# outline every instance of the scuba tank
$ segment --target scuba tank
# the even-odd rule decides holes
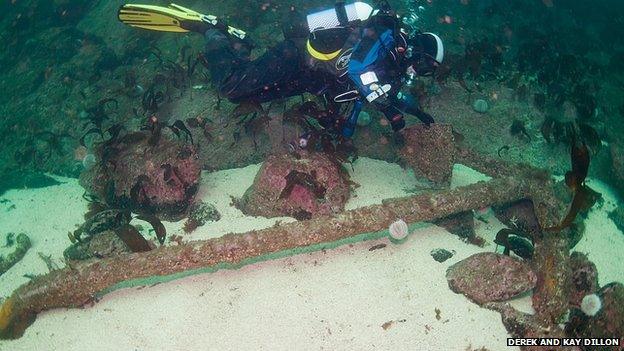
[[[350,23],[359,20],[363,21],[369,18],[373,11],[372,6],[363,2],[357,2],[346,4],[342,1],[336,3],[335,7],[308,14],[306,18],[307,22],[308,30],[312,32],[319,29],[324,29],[347,26]]]

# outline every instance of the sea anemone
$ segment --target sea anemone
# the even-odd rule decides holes
[[[391,238],[395,239],[396,240],[401,240],[408,236],[408,226],[406,222],[401,219],[398,219],[389,226],[389,231]]]
[[[582,312],[591,317],[595,316],[602,308],[602,303],[599,296],[595,294],[587,294],[582,300],[581,304],[581,308]]]

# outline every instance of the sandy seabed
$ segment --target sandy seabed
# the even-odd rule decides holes
[[[449,266],[477,252],[495,250],[492,238],[502,225],[485,209],[478,213],[489,222],[475,221],[477,233],[487,239],[488,244],[483,248],[466,244],[443,229],[433,225],[414,225],[407,240],[397,245],[384,238],[345,245],[336,248],[254,263],[238,269],[199,274],[152,285],[120,289],[106,295],[94,306],[81,309],[59,309],[42,313],[21,339],[0,342],[0,350],[405,350],[471,350],[484,347],[490,350],[518,350],[505,347],[508,335],[498,313],[483,309],[448,288],[444,272]],[[82,222],[87,203],[82,199],[83,191],[76,179],[58,178],[64,184],[41,189],[11,190],[2,197],[8,201],[0,204],[0,234],[26,232],[31,238],[33,246],[24,259],[0,278],[0,296],[7,296],[16,288],[27,281],[24,274],[45,274],[48,269],[38,253],[49,255],[59,266],[63,265],[62,252],[69,244],[66,233]],[[203,200],[215,204],[223,219],[199,228],[185,239],[194,240],[220,236],[229,232],[243,232],[273,225],[277,221],[293,220],[288,218],[269,219],[246,216],[230,205],[232,196],[240,197],[251,184],[260,165],[204,174],[200,195]],[[605,201],[600,207],[593,209],[586,221],[587,231],[575,250],[587,253],[598,267],[601,284],[624,280],[623,260],[624,236],[606,215],[616,206],[616,197],[603,183],[589,180],[589,185],[603,194]],[[397,165],[362,157],[353,164],[352,179],[360,185],[347,205],[347,209],[378,203],[383,199],[408,195],[414,191],[415,179],[412,172],[403,170]],[[486,178],[482,174],[456,164],[453,175],[453,186],[463,186]],[[453,258],[441,263],[435,262],[429,253],[438,247],[454,252]],[[512,301],[517,308],[530,312],[530,295]],[[181,234],[182,222],[166,223],[169,235]],[[369,251],[373,245],[385,243],[385,248]]]

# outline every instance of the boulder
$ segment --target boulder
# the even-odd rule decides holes
[[[569,298],[571,305],[577,306],[581,305],[581,301],[586,295],[595,293],[598,289],[598,273],[595,264],[589,260],[585,254],[578,252],[573,252],[570,257],[571,282],[571,286]]]
[[[404,129],[403,132],[405,142],[403,147],[400,151],[400,156],[403,161],[413,169],[417,177],[426,179],[436,187],[449,187],[451,179],[455,152],[455,146],[452,126],[448,124],[439,124],[435,123],[427,127],[422,124],[413,125]]]
[[[188,207],[192,202],[199,186],[201,169],[197,160],[195,148],[191,145],[163,136],[156,138],[148,132],[134,132],[119,138],[102,143],[95,150],[97,164],[81,174],[81,185],[112,207],[126,208],[134,212],[147,212],[169,220],[178,220],[185,216]]]
[[[619,344],[624,345],[624,284],[617,282],[607,284],[596,292],[601,301],[601,308],[595,316],[591,317],[584,314],[580,309],[574,308],[571,312],[570,320],[566,326],[566,332],[569,337],[582,338],[620,338]],[[620,351],[622,346],[584,346],[582,350]]]
[[[338,213],[344,210],[344,206],[349,197],[350,190],[348,173],[343,169],[341,164],[325,153],[302,151],[296,154],[282,154],[269,156],[262,166],[255,178],[253,184],[245,193],[241,199],[236,201],[237,207],[247,215],[268,217],[289,216],[302,220],[324,215]]]
[[[453,265],[447,269],[446,277],[451,290],[464,295],[478,304],[497,301],[504,301],[531,290],[536,286],[537,278],[535,274],[527,263],[511,257],[494,253],[487,252],[475,254]]]

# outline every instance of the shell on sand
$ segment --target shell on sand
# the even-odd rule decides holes
[[[408,226],[406,222],[401,219],[398,219],[398,220],[392,223],[389,227],[389,231],[390,235],[393,239],[400,240],[404,239],[408,234]]]

